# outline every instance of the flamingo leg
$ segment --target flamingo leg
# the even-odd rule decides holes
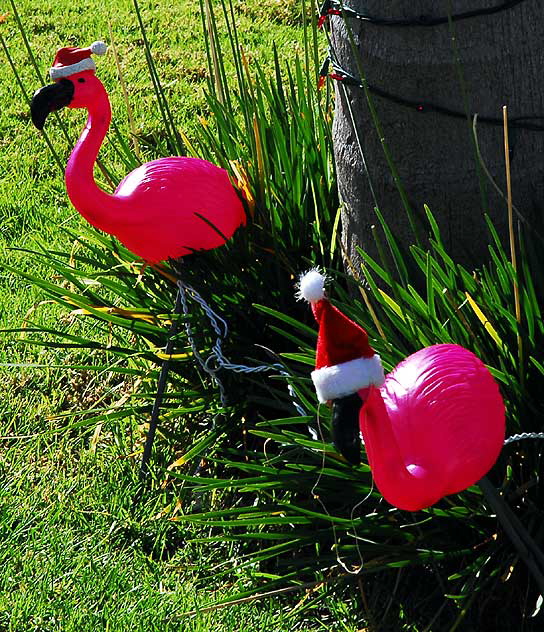
[[[542,595],[544,596],[544,555],[542,551],[531,537],[521,522],[500,495],[487,477],[483,477],[478,484],[490,506],[495,513],[505,532],[508,536],[532,575],[536,582]]]
[[[140,480],[144,480],[148,474],[148,467],[159,418],[160,410],[164,397],[170,365],[170,359],[165,359],[162,364],[157,386],[157,390],[153,404],[149,426],[141,462],[140,467]],[[181,294],[181,290],[178,288],[174,310],[174,318],[168,334],[168,341],[165,348],[165,353],[168,357],[172,354],[174,347],[174,339],[177,332],[177,317],[181,312],[182,307]]]

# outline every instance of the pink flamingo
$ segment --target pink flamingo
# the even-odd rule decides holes
[[[413,511],[429,507],[445,496],[459,492],[478,482],[493,466],[503,446],[505,427],[504,404],[497,384],[481,360],[467,349],[455,344],[439,344],[422,349],[406,358],[388,375],[380,388],[373,387],[360,393],[364,401],[360,410],[359,421],[369,462],[376,485],[386,500],[396,507]]]
[[[66,187],[71,202],[84,218],[97,228],[115,236],[130,250],[146,262],[155,263],[167,259],[176,259],[195,252],[220,247],[246,220],[243,205],[232,185],[226,171],[206,161],[187,157],[167,157],[143,164],[124,178],[112,195],[97,187],[93,173],[98,153],[111,123],[111,108],[106,90],[95,74],[96,66],[90,54],[105,54],[107,47],[103,42],[95,42],[88,48],[67,47],[58,50],[50,74],[55,83],[36,91],[31,103],[31,115],[34,125],[41,130],[49,113],[65,107],[88,110],[87,123],[70,156],[65,172]],[[146,475],[169,368],[169,360],[165,359],[162,365],[139,474]],[[172,353],[177,320],[173,320],[165,352],[167,356]],[[178,280],[178,294],[174,311],[177,315],[182,309],[184,285]]]
[[[334,444],[350,463],[359,464],[361,447],[359,431],[363,434],[366,451],[376,486],[387,501],[400,509],[415,511],[429,507],[445,496],[459,492],[476,483],[542,592],[544,588],[544,554],[521,522],[486,476],[498,457],[503,445],[505,429],[505,408],[497,383],[480,359],[467,349],[455,344],[439,344],[424,348],[409,356],[385,377],[378,367],[380,360],[369,345],[366,331],[345,316],[325,298],[324,276],[315,269],[301,277],[299,297],[309,301],[319,326],[315,371],[311,375],[320,402],[331,401],[333,412],[332,427]]]
[[[324,277],[314,269],[300,279],[300,295],[310,302],[319,327],[316,362],[312,377],[320,402],[333,401],[333,439],[340,452],[354,465],[360,461],[360,429],[375,483],[385,499],[396,507],[413,511],[431,506],[444,496],[462,491],[482,479],[495,462],[502,448],[505,429],[504,404],[497,384],[484,364],[469,350],[455,344],[439,344],[422,349],[406,358],[390,373],[384,377],[380,359],[370,346],[366,332],[329,303],[324,294]]]
[[[223,244],[246,220],[243,206],[230,181],[226,171],[204,160],[186,157],[173,157],[163,158],[143,164],[124,178],[112,195],[97,187],[93,172],[99,150],[109,128],[111,117],[111,108],[107,93],[102,83],[95,75],[95,64],[89,55],[106,53],[106,45],[102,42],[95,42],[88,48],[62,48],[57,53],[50,74],[55,83],[38,90],[32,99],[31,108],[32,121],[38,129],[42,129],[48,114],[63,107],[87,109],[88,113],[87,123],[69,158],[65,173],[66,188],[73,205],[92,225],[117,237],[127,248],[147,262],[154,263],[170,258],[174,259],[201,250],[213,249]]]

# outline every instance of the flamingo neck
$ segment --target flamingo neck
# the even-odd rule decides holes
[[[104,230],[108,230],[111,224],[111,220],[115,215],[112,211],[112,207],[116,202],[115,196],[108,194],[97,186],[94,177],[94,168],[99,150],[109,128],[111,120],[111,109],[109,99],[104,88],[102,95],[98,94],[96,99],[88,108],[88,116],[86,124],[70,156],[65,172],[65,179],[67,191],[70,199],[75,208],[93,225]]]
[[[366,396],[361,416],[361,430],[364,438],[369,462],[375,477],[381,478],[385,480],[392,479],[398,481],[400,476],[404,482],[410,475],[406,467],[394,432],[392,428],[391,421],[380,391],[373,387]]]

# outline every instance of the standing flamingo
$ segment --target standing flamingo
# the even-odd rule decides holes
[[[505,429],[504,404],[497,384],[484,364],[471,352],[458,345],[442,344],[427,347],[409,356],[384,378],[377,369],[378,357],[369,346],[366,332],[331,305],[324,295],[324,277],[314,270],[300,280],[301,295],[309,301],[320,326],[318,340],[317,367],[312,376],[320,401],[333,401],[333,436],[337,447],[352,464],[360,461],[360,429],[375,483],[386,500],[402,509],[414,511],[431,506],[444,496],[462,491],[480,480],[494,464],[502,448]],[[321,384],[324,378],[328,380],[325,390]],[[331,313],[337,322],[331,327]]]
[[[95,75],[96,67],[90,54],[105,54],[107,46],[102,42],[95,42],[88,48],[62,48],[57,52],[50,74],[55,83],[42,88],[35,93],[31,103],[32,121],[39,130],[43,129],[48,113],[65,107],[86,109],[88,113],[87,123],[70,156],[65,172],[66,189],[73,205],[92,225],[117,237],[127,248],[147,262],[154,263],[170,258],[174,259],[201,250],[213,249],[223,244],[246,219],[243,206],[230,181],[226,171],[204,160],[186,157],[168,157],[152,161],[138,167],[123,179],[113,194],[108,194],[97,186],[93,173],[98,153],[110,125],[111,109],[108,95],[102,83]]]
[[[99,150],[111,123],[111,108],[107,92],[95,73],[96,67],[91,54],[105,54],[107,47],[103,42],[95,42],[88,48],[69,47],[58,49],[50,74],[55,83],[37,90],[31,102],[31,117],[35,126],[42,130],[49,113],[65,107],[88,110],[87,123],[70,156],[65,172],[66,189],[73,205],[93,226],[117,237],[127,248],[147,262],[154,263],[221,246],[246,220],[242,203],[231,183],[226,171],[206,161],[187,157],[166,157],[141,165],[123,179],[113,194],[109,194],[98,187],[94,179],[94,168]],[[162,365],[139,474],[146,476],[170,363],[167,358]],[[184,303],[185,286],[178,280],[178,294],[174,311],[178,315]],[[167,356],[172,353],[176,324],[174,320],[165,350]]]

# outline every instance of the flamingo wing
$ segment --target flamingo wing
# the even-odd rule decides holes
[[[221,246],[225,241],[231,237],[239,226],[245,224],[245,213],[241,202],[225,170],[203,160],[185,157],[172,157],[156,160],[142,165],[129,174],[118,186],[114,196],[130,207],[130,221],[116,228],[116,235],[129,249],[148,261],[155,262]]]

